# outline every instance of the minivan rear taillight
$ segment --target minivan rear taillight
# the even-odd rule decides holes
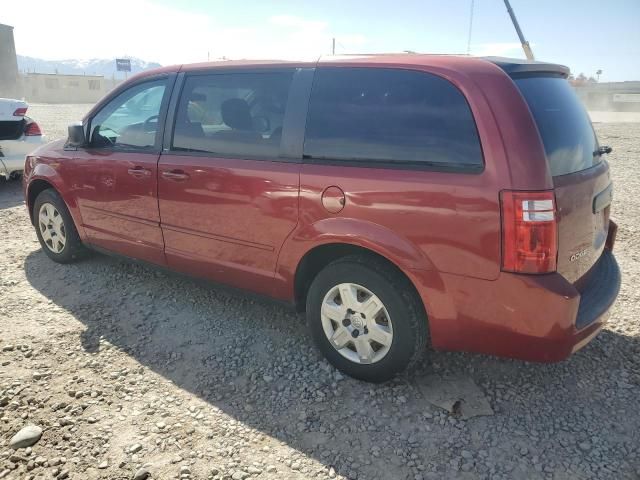
[[[558,245],[557,234],[557,224],[555,202],[555,196],[553,191],[532,192],[516,191],[502,191],[500,195],[502,219],[502,270],[519,273],[547,273],[556,271]]]

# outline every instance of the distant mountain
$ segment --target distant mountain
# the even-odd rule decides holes
[[[124,72],[120,72],[116,71],[116,63],[115,59],[100,59],[80,60],[76,59],[56,60],[46,60],[27,56],[17,55],[18,68],[22,72],[51,73],[89,75],[100,75],[107,77],[124,78]],[[131,74],[150,69],[160,67],[160,63],[149,62],[133,57],[122,57],[131,59]]]

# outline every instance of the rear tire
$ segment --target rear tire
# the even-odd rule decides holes
[[[425,354],[427,341],[427,321],[421,301],[409,281],[396,270],[378,259],[367,256],[356,255],[337,260],[324,268],[314,279],[307,294],[307,319],[310,332],[316,346],[332,365],[351,377],[375,383],[387,381],[398,373],[416,366]]]
[[[45,254],[55,262],[64,264],[74,262],[86,256],[87,251],[80,239],[72,218],[61,196],[54,189],[46,189],[36,196],[33,209],[33,217],[38,239]]]

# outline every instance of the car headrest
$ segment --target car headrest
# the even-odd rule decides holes
[[[223,102],[221,106],[221,113],[223,122],[233,129],[242,130],[252,130],[252,121],[250,113],[250,108],[248,104],[245,100],[237,98],[229,99]]]

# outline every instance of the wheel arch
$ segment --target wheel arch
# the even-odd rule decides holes
[[[300,260],[295,271],[293,285],[295,306],[297,311],[302,312],[306,310],[306,299],[308,290],[313,280],[320,271],[327,265],[342,258],[355,255],[369,257],[386,265],[394,270],[405,279],[412,290],[419,300],[425,314],[427,313],[427,307],[424,303],[413,280],[409,274],[395,262],[383,254],[373,249],[347,242],[330,242],[317,245],[307,251]]]
[[[63,180],[55,170],[48,165],[44,164],[38,164],[31,175],[29,175],[27,185],[25,191],[25,199],[31,223],[34,224],[33,208],[35,200],[40,193],[47,189],[52,189],[61,197],[68,209],[80,238],[84,241],[86,237],[82,224],[82,220],[78,205],[74,197]]]
[[[283,300],[293,302],[298,306],[301,293],[301,275],[306,276],[317,272],[320,267],[345,255],[361,253],[373,255],[387,262],[409,279],[415,289],[417,280],[411,272],[416,271],[429,272],[430,276],[440,277],[434,264],[420,247],[408,239],[384,226],[361,219],[338,217],[326,217],[312,223],[303,224],[290,235],[280,249],[276,270],[276,279],[279,280],[274,287],[274,296]]]
[[[29,214],[32,224],[35,224],[34,214],[33,209],[37,196],[43,191],[48,189],[52,189],[60,193],[50,181],[41,178],[37,178],[29,183],[27,190],[26,201]]]

